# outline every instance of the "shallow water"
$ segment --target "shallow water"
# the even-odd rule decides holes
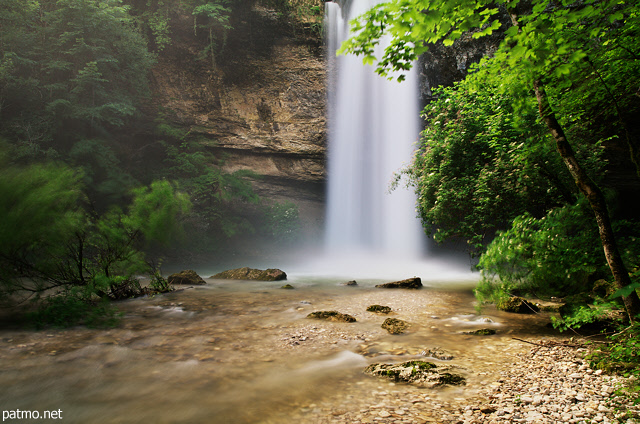
[[[64,422],[121,423],[125,422],[254,423],[320,422],[327,411],[317,409],[316,404],[345,409],[357,404],[354,399],[373,399],[375,392],[390,384],[361,374],[368,362],[397,361],[418,357],[426,350],[437,346],[450,351],[468,379],[468,386],[430,391],[428,396],[464,398],[495,378],[496,363],[510,360],[513,353],[527,347],[511,338],[543,335],[547,318],[543,316],[519,316],[486,309],[482,315],[476,315],[469,281],[462,281],[455,290],[427,287],[420,290],[388,290],[372,287],[380,281],[363,279],[355,287],[339,285],[345,281],[299,275],[288,278],[294,290],[281,289],[283,282],[262,282],[207,280],[208,284],[153,297],[130,300],[118,304],[125,317],[118,328],[103,330],[80,328],[50,331],[3,330],[0,334],[0,403],[4,410],[62,410]],[[412,323],[406,335],[390,335],[380,327],[386,316],[365,311],[370,304],[391,306],[393,316]],[[355,316],[356,323],[336,323],[307,319],[306,314],[319,310],[335,310]],[[487,337],[464,335],[464,330],[493,327],[499,334]],[[425,389],[397,385],[395,389],[423,394]]]

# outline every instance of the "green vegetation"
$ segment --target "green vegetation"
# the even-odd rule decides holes
[[[478,256],[483,279],[476,292],[480,300],[501,301],[513,295],[559,296],[585,292],[585,303],[570,302],[556,326],[576,328],[606,318],[611,326],[621,325],[611,310],[623,306],[627,322],[635,323],[640,317],[637,240],[639,219],[632,206],[626,206],[616,182],[606,178],[607,162],[631,162],[640,176],[640,126],[637,121],[640,104],[636,89],[640,83],[640,6],[632,2],[590,0],[581,2],[534,0],[530,2],[500,0],[496,1],[394,0],[377,6],[352,22],[353,36],[342,45],[341,52],[359,55],[381,75],[402,81],[418,56],[438,42],[446,46],[475,40],[498,31],[501,39],[494,54],[472,67],[464,82],[437,91],[438,99],[424,109],[427,126],[413,164],[405,171],[418,191],[420,212],[426,229],[438,241],[461,239],[467,242],[471,253]],[[637,333],[627,330],[627,341],[614,344],[610,351],[638,356]],[[609,278],[616,292],[603,298],[590,293],[595,280]],[[389,36],[392,44],[376,57],[376,47],[383,36]]]
[[[142,1],[96,0],[6,0],[0,5],[0,165],[0,241],[0,301],[5,305],[22,305],[28,298],[42,308],[33,317],[39,325],[112,324],[119,314],[107,302],[146,293],[172,290],[154,261],[179,247],[200,253],[215,250],[233,238],[263,230],[263,222],[269,221],[264,234],[273,239],[293,238],[297,228],[297,210],[294,205],[274,206],[258,217],[260,200],[250,185],[259,176],[249,171],[224,172],[224,158],[201,146],[197,130],[182,130],[171,123],[166,110],[156,111],[150,101],[150,72],[164,50],[173,44],[175,19],[180,15],[193,17],[193,39],[203,48],[199,59],[216,60],[223,51],[235,8],[247,5],[229,0]],[[141,287],[135,276],[147,273],[151,278],[149,287]],[[255,212],[247,213],[247,204],[255,205]]]
[[[48,321],[56,325],[84,322],[96,325],[106,313],[111,323],[116,315],[103,301],[141,295],[142,289],[134,276],[150,270],[155,277],[151,288],[161,292],[169,289],[158,280],[158,270],[150,268],[142,249],[148,242],[169,243],[181,232],[180,218],[188,212],[190,205],[189,199],[164,180],[132,191],[132,201],[125,212],[116,206],[100,215],[83,208],[81,202],[85,199],[79,173],[63,165],[8,165],[5,152],[3,156],[5,166],[0,176],[0,195],[2,199],[0,238],[0,301],[7,306],[30,299],[38,300],[45,296],[41,311],[36,315],[36,321],[41,324]]]

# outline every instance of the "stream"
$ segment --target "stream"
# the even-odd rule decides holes
[[[539,337],[547,332],[547,315],[513,315],[487,308],[478,316],[469,280],[428,286],[420,290],[394,290],[375,288],[376,280],[361,280],[357,286],[343,286],[344,280],[290,276],[287,282],[262,282],[211,280],[204,286],[183,288],[167,294],[129,300],[117,304],[124,315],[119,327],[110,329],[88,329],[83,327],[41,331],[6,329],[0,331],[0,402],[4,410],[61,410],[64,421],[74,423],[182,422],[197,423],[238,423],[339,422],[344,412],[375,401],[375,396],[384,389],[429,399],[465,399],[480,387],[493,381],[500,364],[511,361],[514,354],[530,348],[512,338]],[[387,382],[364,375],[361,370],[369,363],[401,361],[421,357],[428,348],[440,347],[455,356],[451,363],[463,368],[468,385],[432,390]],[[408,333],[391,336],[380,326],[387,316],[365,311],[372,304],[388,305],[393,311],[389,316],[412,323]],[[356,323],[339,323],[308,319],[306,314],[320,310],[335,310],[355,316]],[[471,336],[461,332],[488,327],[498,331],[494,336]],[[280,288],[285,283],[295,286],[292,291]],[[418,405],[428,411],[429,402]]]

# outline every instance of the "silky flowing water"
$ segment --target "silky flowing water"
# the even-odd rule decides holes
[[[166,294],[120,302],[117,307],[125,314],[119,326],[110,330],[80,328],[38,331],[5,328],[0,333],[0,403],[4,410],[62,410],[63,421],[74,423],[180,422],[199,423],[247,423],[330,422],[349,409],[376,402],[374,394],[383,389],[429,397],[465,399],[484,384],[494,381],[499,364],[513,359],[513,354],[529,347],[511,337],[527,337],[545,332],[545,317],[507,314],[490,309],[477,316],[468,282],[453,290],[426,287],[420,290],[391,290],[372,287],[380,281],[359,281],[357,286],[340,286],[341,280],[302,278],[288,280],[296,289],[281,289],[283,282],[262,282],[207,280],[208,284]],[[439,346],[455,356],[451,363],[462,366],[469,383],[464,387],[430,390],[387,382],[362,374],[368,363],[401,361],[422,356],[422,351]],[[390,335],[380,327],[386,316],[365,311],[370,304],[387,305],[394,311],[390,316],[410,322],[413,327],[404,335]],[[308,319],[306,314],[320,310],[335,310],[355,316],[356,323],[337,323]],[[461,334],[469,329],[496,328],[498,335],[481,337]],[[429,402],[415,405],[428,413]]]

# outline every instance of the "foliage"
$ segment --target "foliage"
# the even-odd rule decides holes
[[[97,310],[110,314],[110,308],[99,306],[98,299],[120,299],[140,294],[141,288],[134,276],[148,269],[142,249],[144,244],[153,241],[166,243],[181,232],[180,217],[189,211],[190,203],[187,197],[166,181],[156,181],[150,187],[133,190],[131,204],[126,213],[114,206],[104,214],[88,213],[81,206],[83,195],[79,172],[62,165],[40,164],[26,166],[10,164],[4,152],[0,159],[4,166],[0,176],[0,252],[0,301],[6,304],[18,303],[30,297],[37,300],[46,295],[39,314],[36,318],[38,322],[52,321],[57,325],[66,320],[72,326],[80,320],[88,324],[98,317],[91,315]]]
[[[172,28],[175,24],[176,14],[191,14],[194,18],[193,27],[195,38],[202,32],[207,35],[207,44],[201,52],[200,59],[209,57],[212,61],[212,66],[216,67],[215,56],[223,51],[229,31],[233,29],[231,25],[232,7],[234,0],[217,0],[213,1],[201,0],[148,0],[144,3],[130,1],[133,9],[132,13],[136,16],[138,24],[145,28],[156,51],[161,51],[171,44],[173,39]]]
[[[309,31],[312,35],[319,36],[322,31],[322,25],[324,14],[324,2],[319,0],[260,0],[260,3],[270,8],[274,8],[285,21],[292,25],[294,31],[300,31],[304,32]]]
[[[159,135],[163,137],[167,153],[165,175],[175,180],[189,194],[194,206],[189,232],[191,237],[200,238],[203,244],[211,246],[213,240],[254,232],[255,230],[249,219],[244,216],[243,211],[245,204],[259,204],[260,198],[253,190],[251,180],[259,178],[258,174],[248,170],[239,170],[232,172],[224,172],[224,161],[206,151],[189,132],[181,131],[167,124],[163,119],[159,119],[157,129]]]
[[[492,281],[497,277],[502,291],[509,292],[516,288],[541,296],[546,295],[561,296],[587,287],[587,280],[593,274],[606,272],[606,262],[601,248],[596,225],[587,205],[582,201],[576,205],[553,209],[547,215],[537,219],[527,214],[522,215],[514,219],[509,230],[499,233],[489,246],[480,259],[478,267],[482,270],[485,282]]]
[[[511,219],[527,211],[539,217],[550,207],[574,201],[572,182],[558,157],[554,154],[545,128],[536,122],[534,106],[530,103],[516,114],[509,96],[498,91],[494,82],[486,81],[482,83],[470,78],[451,87],[435,90],[439,98],[427,106],[422,114],[428,124],[422,135],[419,149],[408,172],[418,193],[420,212],[427,232],[433,232],[436,241],[441,242],[451,238],[461,238],[466,240],[472,253],[479,254],[484,250],[485,243],[492,238],[496,230],[507,225]]]
[[[631,158],[640,172],[638,141],[640,132],[635,116],[640,108],[640,102],[634,94],[640,81],[640,62],[637,54],[640,37],[640,6],[635,2],[590,0],[579,2],[534,0],[530,2],[515,0],[482,1],[410,0],[393,0],[375,7],[352,22],[353,36],[343,44],[340,52],[361,55],[365,63],[375,65],[377,73],[390,78],[404,79],[404,75],[398,73],[411,68],[419,55],[435,42],[451,45],[462,36],[478,38],[500,29],[503,39],[493,56],[482,60],[472,71],[470,90],[481,91],[485,81],[495,82],[499,93],[508,93],[517,113],[527,109],[534,87],[537,94],[546,91],[545,101],[538,101],[545,108],[540,117],[557,117],[561,124],[554,127],[564,127],[573,145],[589,146],[601,141],[626,140]],[[561,252],[570,251],[577,261],[573,268],[584,266],[580,252],[591,255],[598,250],[589,245],[553,246],[534,234],[539,231],[550,237],[556,235],[536,219],[541,217],[529,216],[514,222],[514,229],[496,242],[485,263],[518,280],[526,276],[533,288],[540,286],[532,267],[538,259],[529,251],[523,251],[523,246],[536,247],[543,254],[560,248]],[[608,226],[601,220],[609,218],[601,202],[592,206],[600,215],[599,227],[608,232]],[[390,45],[377,58],[377,47],[383,36],[390,38]],[[563,266],[547,270],[558,279],[567,271]],[[571,146],[565,144],[561,153],[565,160],[572,156]],[[614,273],[618,285],[626,285],[623,271]],[[499,255],[521,254],[522,264]],[[526,149],[535,149],[537,140],[530,138]],[[615,246],[614,237],[607,236],[606,247]],[[637,308],[637,298],[629,299],[628,307]],[[617,260],[611,271],[625,268]],[[568,167],[575,170],[577,162],[566,163]],[[584,227],[579,230],[591,232],[590,227]],[[518,234],[516,229],[525,230],[525,234]],[[550,102],[550,113],[546,103],[547,97]],[[509,236],[514,242],[508,246]]]
[[[10,10],[21,9],[26,2],[30,5],[17,19],[3,18],[3,42],[1,46],[2,62],[7,65],[0,81],[4,118],[15,124],[3,126],[6,135],[11,130],[14,137],[32,142],[60,137],[57,131],[65,131],[72,122],[80,131],[96,131],[102,126],[121,126],[126,117],[133,115],[139,100],[147,91],[147,72],[154,62],[153,56],[148,53],[144,40],[135,29],[126,8],[117,1],[74,0],[31,2],[8,0],[5,4]],[[43,123],[51,127],[49,135],[32,131],[42,127]],[[35,112],[26,122],[21,112],[30,109]]]
[[[19,166],[8,163],[7,153],[3,152],[0,158],[3,168],[0,174],[0,207],[0,300],[5,301],[19,290],[35,293],[62,283],[56,276],[59,266],[59,258],[65,255],[67,245],[72,242],[76,234],[85,230],[84,211],[78,206],[83,197],[81,190],[80,173],[62,165],[43,165]]]
[[[580,305],[573,308],[566,314],[559,318],[554,316],[551,317],[553,327],[562,332],[568,329],[576,330],[587,325],[600,322],[611,321],[612,323],[617,321],[613,315],[612,311],[618,310],[618,305],[614,303],[608,302],[601,303],[596,301],[593,305]]]
[[[126,218],[126,224],[132,228],[138,228],[145,240],[154,240],[166,245],[171,241],[178,239],[183,236],[183,229],[179,218],[188,213],[192,206],[187,194],[178,192],[169,181],[153,181],[149,187],[141,187],[133,190],[133,200],[129,207],[129,212]]]
[[[230,22],[231,9],[229,8],[230,0],[218,0],[214,2],[206,2],[195,6],[192,13],[194,17],[194,34],[197,34],[197,28],[205,29],[208,34],[208,44],[202,52],[201,57],[209,56],[213,67],[216,67],[215,56],[217,51],[222,52],[226,43],[228,31],[232,29]],[[204,23],[198,23],[198,17],[203,18]]]
[[[58,296],[47,298],[36,312],[32,313],[30,317],[36,328],[50,327],[63,328],[79,325],[84,325],[90,328],[96,328],[115,327],[118,323],[122,314],[111,304],[105,299],[91,302],[71,294],[66,293]]]
[[[126,7],[117,0],[50,0],[40,1],[8,0],[3,2],[0,17],[0,106],[0,136],[18,148],[18,158],[25,163],[46,158],[56,158],[72,165],[83,165],[86,180],[96,191],[88,193],[100,208],[113,199],[122,200],[123,195],[136,184],[123,169],[116,157],[113,139],[118,130],[134,118],[141,103],[148,94],[148,71],[155,62]]]
[[[288,201],[283,203],[274,203],[266,208],[264,230],[274,241],[281,243],[287,243],[295,241],[299,235],[300,227],[298,207],[292,202]]]
[[[589,359],[591,368],[596,369],[600,369],[621,374],[626,377],[634,376],[635,380],[628,380],[628,386],[622,390],[633,398],[636,404],[640,402],[640,367],[640,328],[637,324],[620,331],[609,337],[612,343],[607,345],[602,345],[592,351],[586,358]]]

